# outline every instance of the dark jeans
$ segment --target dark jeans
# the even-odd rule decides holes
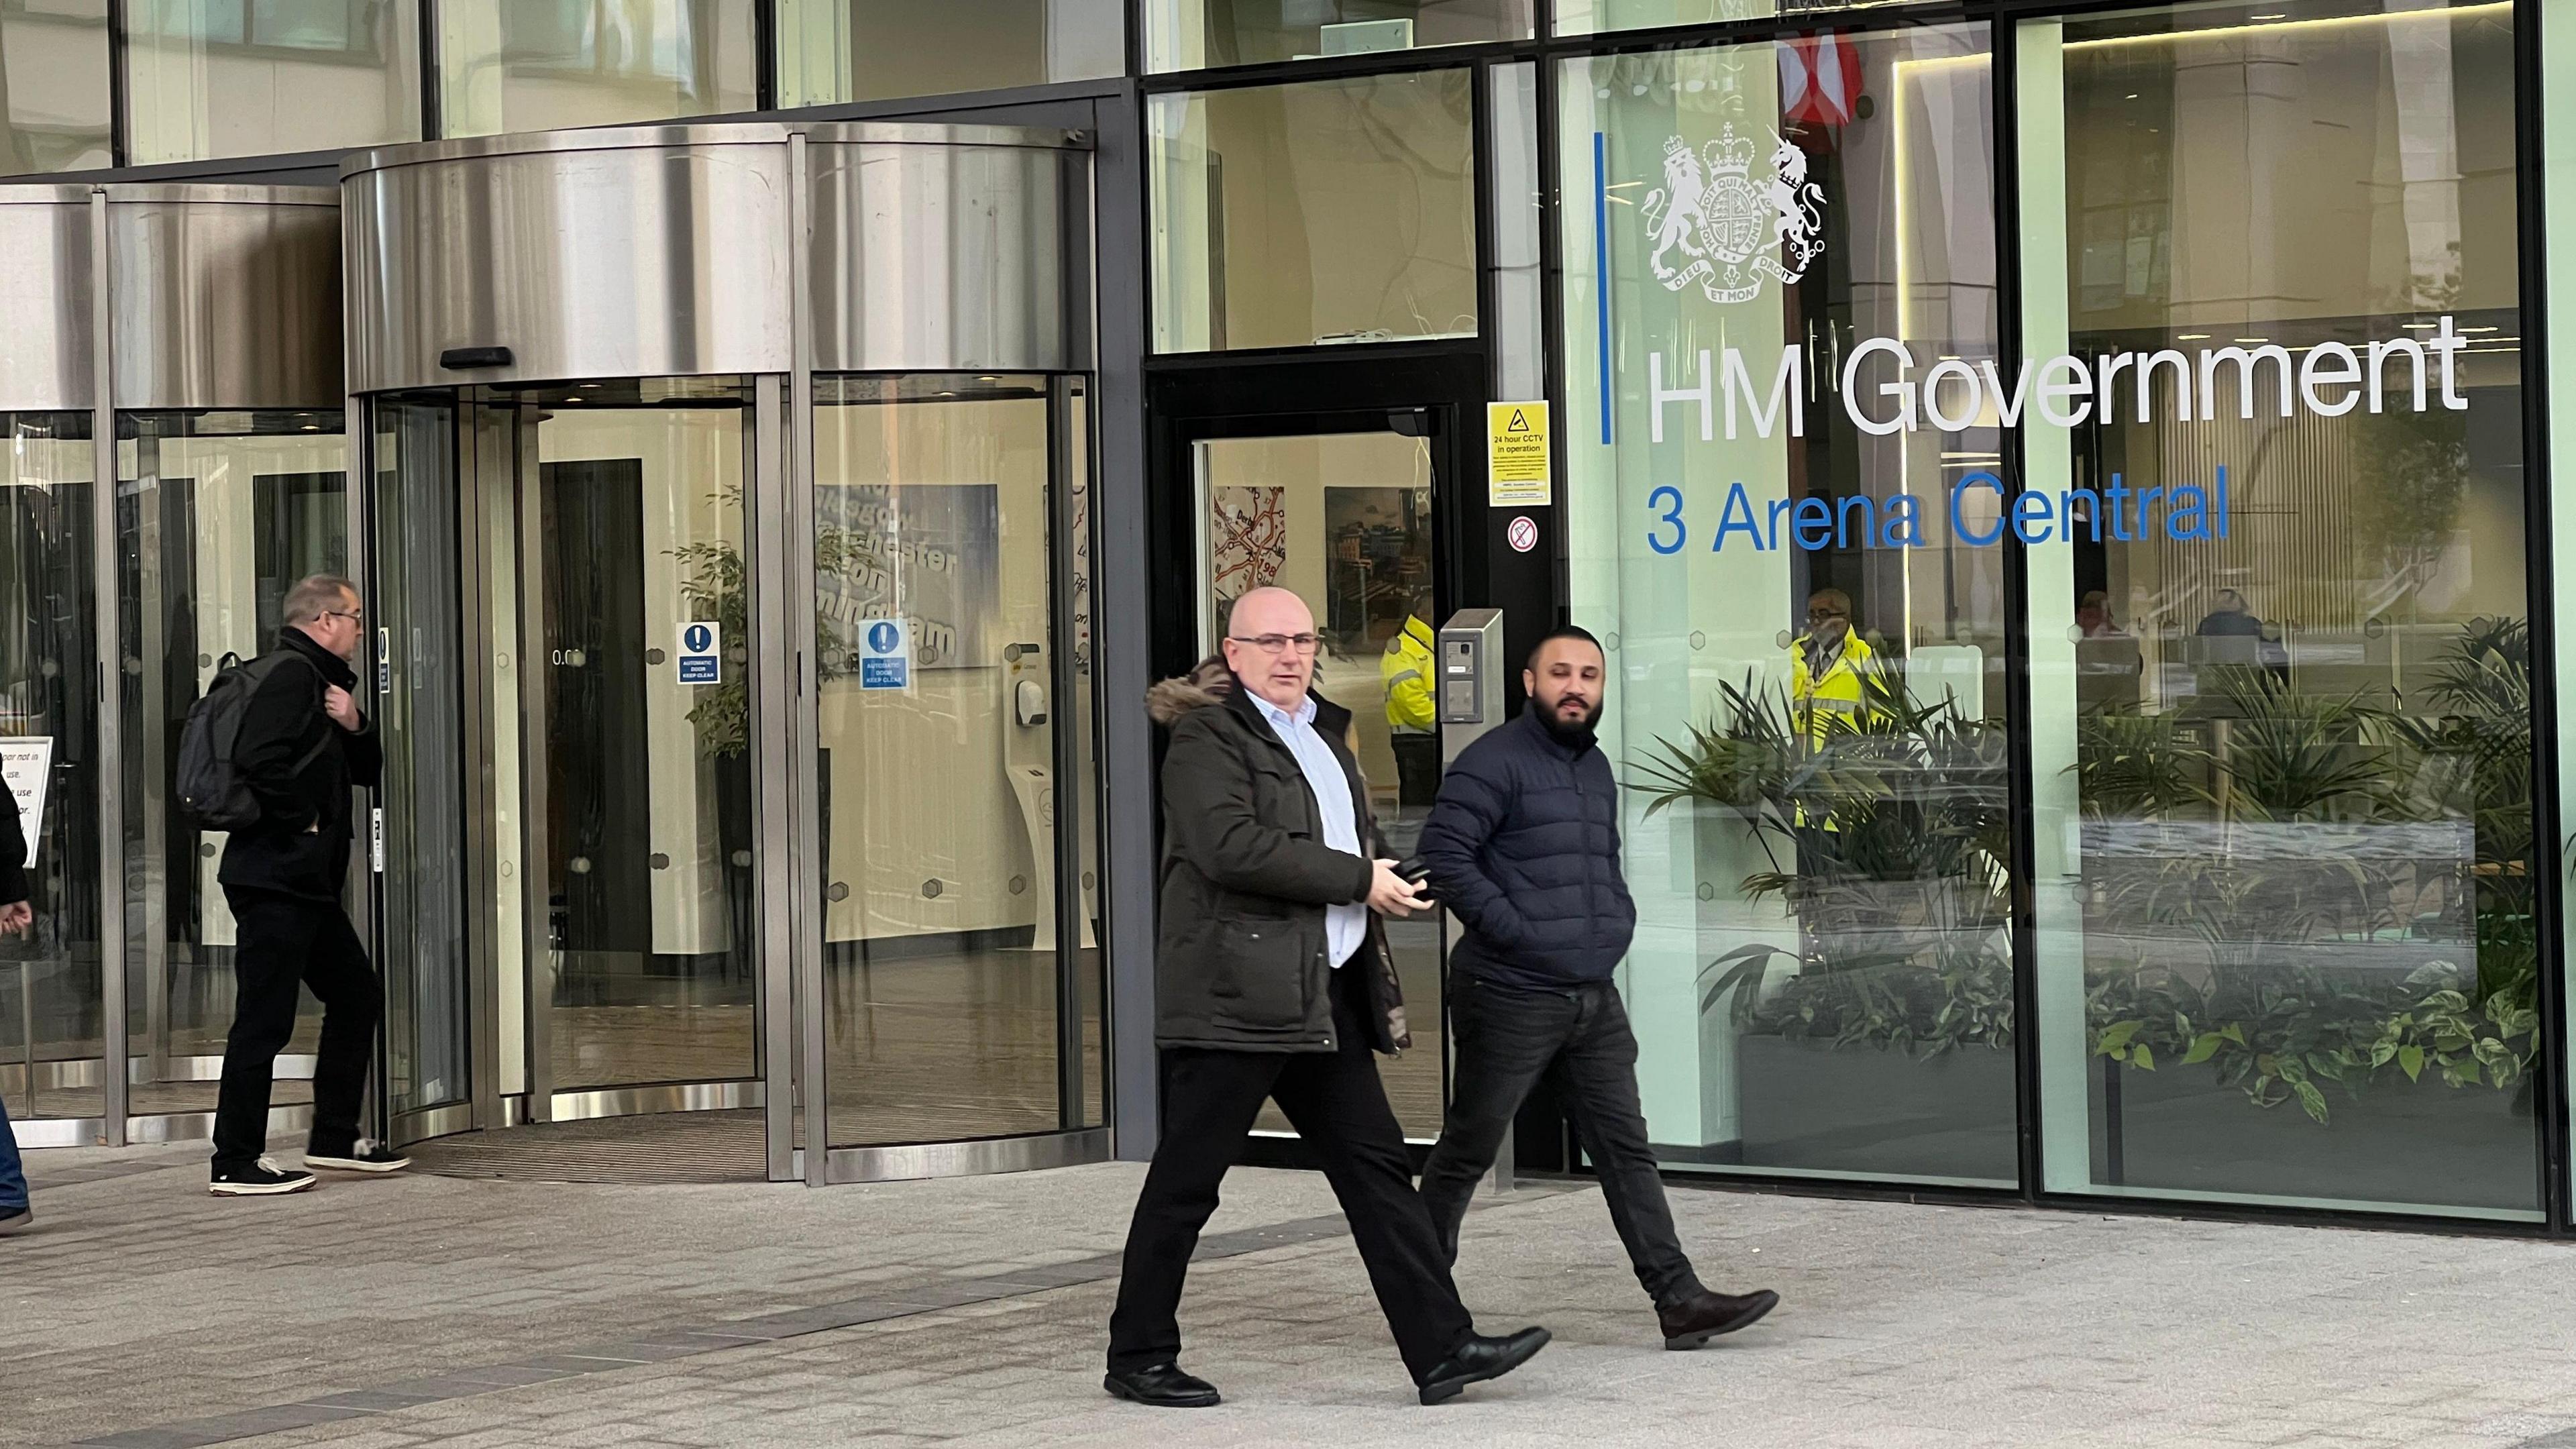
[[[1125,1248],[1120,1292],[1110,1326],[1109,1369],[1122,1373],[1174,1360],[1182,1345],[1176,1316],[1187,1268],[1205,1222],[1218,1205],[1220,1181],[1240,1153],[1264,1097],[1274,1098],[1308,1147],[1319,1153],[1402,1356],[1417,1384],[1473,1330],[1421,1201],[1412,1186],[1409,1158],[1369,1049],[1370,1032],[1353,995],[1366,992],[1353,966],[1333,972],[1333,1008],[1339,1049],[1333,1053],[1266,1053],[1191,1049],[1166,1054],[1163,1133],[1137,1204]]]
[[[1635,1071],[1638,1049],[1617,990],[1607,982],[1558,990],[1516,990],[1461,974],[1450,981],[1449,1012],[1454,1051],[1453,1095],[1443,1133],[1423,1169],[1421,1189],[1449,1261],[1454,1262],[1461,1223],[1476,1185],[1487,1173],[1526,1096],[1544,1076],[1569,1114],[1580,1144],[1593,1160],[1610,1213],[1642,1286],[1660,1308],[1703,1290],[1680,1245],[1642,1115]]]
[[[275,1059],[289,1041],[295,1025],[299,984],[309,985],[325,1007],[313,1085],[312,1150],[330,1154],[346,1153],[357,1139],[362,1096],[382,1000],[381,985],[347,916],[336,903],[229,885],[225,893],[237,923],[235,962],[237,1002],[225,1052],[213,1135],[215,1169],[249,1168],[265,1150]]]
[[[0,1102],[0,1216],[12,1216],[29,1206],[29,1188],[24,1175],[20,1151],[17,1145],[4,1102]]]

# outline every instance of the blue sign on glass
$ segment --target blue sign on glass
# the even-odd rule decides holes
[[[910,628],[903,619],[867,619],[859,622],[859,658],[861,687],[865,690],[908,688],[910,660]]]
[[[721,678],[721,631],[718,623],[711,621],[687,622],[680,627],[677,660],[679,682],[685,685],[710,685],[719,683]]]

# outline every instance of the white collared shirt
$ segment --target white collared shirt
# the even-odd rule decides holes
[[[1254,693],[1253,702],[1296,758],[1319,809],[1324,845],[1363,860],[1351,783],[1336,756],[1314,726],[1317,703],[1309,696],[1293,714]],[[1363,903],[1328,905],[1326,915],[1328,958],[1336,969],[1358,952],[1366,937],[1368,907]]]

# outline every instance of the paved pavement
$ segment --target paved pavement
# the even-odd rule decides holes
[[[0,1242],[0,1444],[464,1446],[1177,1445],[1679,1445],[1910,1446],[2259,1444],[2576,1449],[2576,1247],[2520,1241],[1677,1191],[1685,1235],[1712,1283],[1779,1287],[1788,1302],[1766,1325],[1697,1354],[1664,1353],[1593,1189],[1556,1184],[1490,1203],[1469,1222],[1458,1278],[1487,1328],[1547,1322],[1558,1341],[1523,1372],[1440,1409],[1416,1408],[1323,1183],[1302,1173],[1238,1171],[1184,1310],[1188,1364],[1228,1393],[1216,1411],[1148,1411],[1107,1400],[1096,1381],[1119,1241],[1139,1173],[1125,1164],[983,1180],[839,1188],[590,1186],[420,1177],[337,1183],[305,1197],[238,1203],[205,1198],[198,1151],[33,1153],[40,1231]]]

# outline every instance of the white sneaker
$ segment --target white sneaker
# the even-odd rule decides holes
[[[247,1196],[280,1195],[304,1191],[316,1186],[317,1179],[309,1172],[283,1170],[272,1157],[262,1156],[252,1168],[215,1172],[209,1183],[210,1196]]]
[[[410,1165],[410,1159],[399,1154],[385,1144],[374,1139],[359,1138],[347,1154],[317,1154],[308,1151],[304,1158],[305,1166],[314,1169],[349,1172],[380,1174],[398,1171]]]

